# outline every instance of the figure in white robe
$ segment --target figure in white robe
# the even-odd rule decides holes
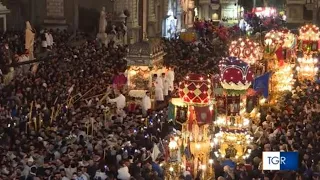
[[[50,46],[52,47],[54,43],[52,33],[51,35],[51,31],[49,34],[50,40]]]
[[[164,96],[168,96],[169,92],[168,94],[169,88],[169,83],[168,79],[165,74],[166,73],[163,73],[161,79],[162,77],[163,89],[163,94]]]
[[[156,74],[154,76],[155,82],[154,80],[155,94],[155,100],[158,101],[164,101],[163,90],[163,85],[161,77],[157,77],[159,76]]]
[[[123,109],[126,107],[126,98],[121,92],[116,98],[112,99],[108,99],[108,102],[112,103],[116,103],[117,111],[116,111],[119,116],[123,117],[127,116],[126,115]]]
[[[50,48],[51,46],[51,41],[49,33],[50,32],[46,32],[45,34],[46,44],[47,42],[47,47]]]
[[[143,97],[142,102],[142,111],[143,115],[147,115],[148,110],[150,110],[152,105],[151,102],[150,93],[148,92],[145,93],[147,94]]]
[[[25,39],[25,48],[28,52],[29,56],[29,60],[33,60],[34,58],[33,52],[34,50],[34,42],[35,34],[33,30],[29,21],[26,22]]]
[[[169,91],[173,91],[174,89],[174,80],[175,76],[174,72],[174,68],[169,68],[168,72],[167,73],[168,85],[169,85],[168,89]]]

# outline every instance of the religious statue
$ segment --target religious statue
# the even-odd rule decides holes
[[[231,115],[233,116],[230,116],[230,120],[229,121],[231,126],[235,126],[235,122],[236,122],[235,116]]]
[[[99,24],[99,31],[97,37],[100,41],[102,44],[107,45],[108,43],[107,35],[105,31],[106,31],[107,22],[106,20],[106,16],[105,7],[102,7],[102,9],[100,13]]]
[[[122,25],[123,34],[124,36],[127,32],[127,27],[125,23],[126,22],[122,22],[121,26]]]
[[[235,117],[235,123],[238,125],[242,125],[242,121],[241,116],[237,113]]]
[[[235,101],[234,99],[230,105],[229,103],[229,111],[231,114],[239,112],[239,106]]]
[[[249,98],[247,98],[247,107],[246,108],[248,113],[252,113],[251,112],[254,108],[253,98],[251,97]]]
[[[29,57],[29,60],[33,60],[34,58],[33,52],[34,50],[34,43],[35,33],[29,21],[26,22],[25,39],[25,48],[28,53]]]
[[[105,7],[102,7],[102,9],[100,13],[99,26],[99,33],[105,33],[107,24],[106,17]]]
[[[226,155],[229,155],[231,157],[235,157],[237,155],[237,151],[233,144],[229,144],[225,151]]]

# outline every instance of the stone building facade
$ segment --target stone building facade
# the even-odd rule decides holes
[[[169,0],[89,0],[37,0],[2,0],[7,2],[4,3],[11,12],[7,18],[7,25],[8,29],[24,29],[25,21],[30,21],[33,26],[37,28],[48,27],[61,27],[75,30],[79,29],[91,32],[97,32],[99,16],[102,7],[106,7],[106,12],[110,14],[110,18],[108,21],[109,27],[113,22],[117,22],[125,20],[128,29],[127,33],[129,42],[133,43],[143,39],[145,37],[153,37],[162,35],[163,27],[163,22],[166,20],[169,6]],[[122,13],[126,10],[131,15],[125,18],[124,18]],[[179,0],[171,0],[178,2]]]
[[[300,23],[304,23],[304,7],[306,3],[306,0],[287,0],[286,10],[287,22],[290,23],[298,24]]]
[[[207,19],[205,20],[211,19],[215,20],[228,19],[236,19],[238,15],[238,11],[237,10],[238,6],[235,4],[237,4],[237,0],[199,0],[198,11],[199,11],[198,16],[201,19]]]

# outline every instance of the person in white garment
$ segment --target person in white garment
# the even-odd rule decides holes
[[[169,88],[168,89],[170,95],[171,93],[174,89],[174,82],[175,76],[174,71],[174,67],[169,67],[167,74],[167,76]]]
[[[52,43],[52,38],[51,40],[52,36],[52,34],[50,38],[50,33],[48,30],[45,34],[46,38],[47,46],[48,49],[51,49]]]
[[[154,81],[155,93],[156,106],[157,106],[163,102],[164,100],[163,91],[163,87],[162,78],[160,77],[156,74],[154,74],[153,77]]]
[[[125,116],[125,113],[123,109],[125,108],[126,104],[126,97],[121,93],[123,92],[119,91],[116,93],[117,97],[113,99],[108,98],[108,102],[112,103],[116,103],[117,113],[119,115],[123,117]]]
[[[142,112],[145,117],[148,113],[148,110],[152,109],[151,108],[151,102],[150,93],[151,92],[147,91],[145,96],[143,97],[142,102]]]
[[[42,51],[45,52],[47,48],[48,44],[47,43],[47,39],[46,39],[48,35],[47,34],[46,30],[42,30],[40,33],[41,37],[41,41]]]
[[[168,99],[169,91],[169,82],[167,77],[165,73],[162,73],[161,78],[162,78],[163,86],[163,94],[166,101]]]

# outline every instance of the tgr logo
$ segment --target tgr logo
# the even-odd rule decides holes
[[[271,157],[271,156],[266,157],[268,158],[268,163],[270,164],[274,164],[275,165],[280,163],[281,164],[285,165],[286,163],[285,164],[286,160],[286,157],[280,157],[280,158],[276,156]]]
[[[297,170],[298,168],[298,161],[299,157],[298,152],[263,152],[263,170]]]
[[[280,154],[280,152],[263,152],[263,170],[280,170],[280,165],[281,163],[285,163],[285,159],[281,159]]]

